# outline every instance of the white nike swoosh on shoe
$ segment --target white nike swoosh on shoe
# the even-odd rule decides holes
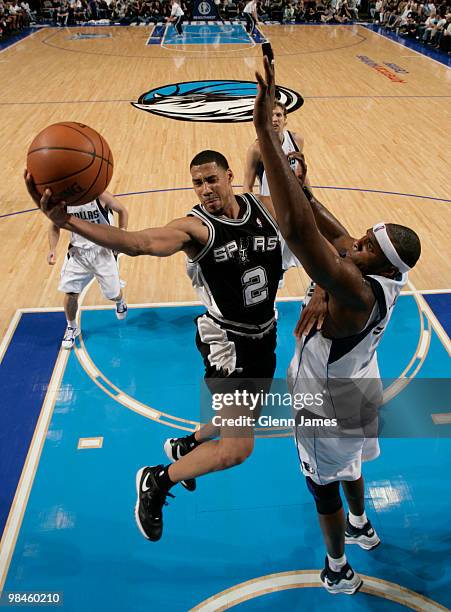
[[[141,486],[143,492],[144,492],[148,491],[151,487],[150,487],[146,485],[149,476],[149,472],[146,476],[146,477]]]

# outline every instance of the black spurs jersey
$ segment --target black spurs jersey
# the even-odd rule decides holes
[[[200,298],[211,316],[219,321],[223,326],[247,334],[252,333],[257,334],[269,330],[274,325],[274,303],[282,268],[280,243],[277,225],[261,203],[251,194],[243,194],[236,199],[245,206],[245,212],[240,219],[232,219],[210,215],[202,204],[196,205],[188,215],[200,218],[209,230],[208,242],[198,255],[187,263],[187,271]]]

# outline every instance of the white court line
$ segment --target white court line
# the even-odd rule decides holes
[[[435,425],[450,425],[451,423],[451,412],[434,412],[431,414],[432,420],[433,420]]]
[[[64,312],[64,308],[62,307],[35,307],[33,308],[20,308],[16,311],[22,313],[30,313],[49,312]]]
[[[5,353],[13,336],[22,314],[18,309],[14,314],[11,320],[10,324],[0,345],[0,365]]]
[[[428,347],[430,339],[430,333],[428,330],[424,330],[422,337],[420,346],[417,352],[417,358],[421,360],[425,354],[426,351]]]
[[[149,308],[195,306],[201,306],[202,302],[194,300],[194,301],[151,302],[141,303],[127,304],[129,308]],[[412,296],[421,294],[425,295],[442,294],[447,294],[451,293],[451,288],[443,288],[445,289],[411,290],[400,291],[402,296]],[[17,309],[16,313],[52,312],[63,312],[65,308],[58,306],[52,307],[44,307],[22,308]],[[92,305],[84,306],[80,304],[85,295],[87,290],[85,290],[79,300],[79,310],[87,311],[90,310],[114,310],[116,306],[112,304],[96,305]],[[289,302],[302,300],[305,296],[289,296],[287,297],[281,297],[277,298],[276,302]],[[1,354],[1,345],[0,346],[0,356]]]
[[[0,543],[0,592],[3,587],[17,539],[40,458],[46,435],[53,411],[54,405],[70,352],[61,350],[58,356],[34,433],[21,476]]]
[[[451,424],[451,413],[432,413],[431,416],[434,423],[434,424],[438,425]]]
[[[365,30],[369,31],[381,37],[385,40],[401,46],[404,50],[408,49],[413,52],[425,59],[431,60],[443,67],[449,70],[449,67],[441,62],[409,47],[407,47],[398,42],[371,29],[364,26],[360,26],[365,28]]]
[[[154,24],[150,34],[145,44],[147,46],[149,46],[149,42],[152,37],[153,39],[153,34],[156,28],[156,25],[158,24]]]
[[[189,612],[222,612],[231,608],[242,602],[252,600],[267,594],[289,589],[306,588],[322,588],[323,586],[320,580],[320,570],[301,570],[299,571],[291,571],[268,575],[235,585],[226,590],[216,594],[192,608]],[[410,609],[430,612],[447,611],[445,607],[422,595],[395,583],[374,577],[361,574],[363,581],[362,591],[378,597],[398,603]],[[332,607],[332,609],[339,609],[339,607]]]

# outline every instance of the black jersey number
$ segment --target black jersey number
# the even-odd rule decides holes
[[[244,290],[244,300],[245,306],[253,306],[262,302],[268,298],[268,282],[265,269],[261,267],[256,267],[245,272],[242,276],[242,282]]]

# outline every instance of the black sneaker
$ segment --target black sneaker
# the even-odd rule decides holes
[[[190,452],[195,447],[187,441],[188,436],[184,437],[167,439],[164,444],[164,450],[167,456],[173,463]],[[196,488],[196,481],[194,478],[181,481],[181,484],[189,491],[194,491]]]
[[[333,572],[329,566],[328,558],[326,556],[325,566],[320,575],[321,582],[327,591],[332,594],[337,594],[342,593],[351,595],[357,592],[363,584],[363,582],[359,575],[354,572],[349,563],[346,563],[342,569],[338,572]]]
[[[349,514],[346,521],[345,540],[345,544],[358,544],[362,549],[371,550],[377,547],[380,543],[380,539],[372,526],[370,521],[367,521],[365,525],[361,528],[357,528],[352,525],[349,520]]]
[[[162,491],[158,486],[155,477],[155,473],[164,467],[160,465],[158,466],[147,466],[140,469],[136,475],[136,481],[137,499],[135,507],[135,519],[139,529],[145,538],[152,541],[157,541],[161,538],[163,526],[162,507],[167,504],[166,496],[174,497],[171,493]]]

